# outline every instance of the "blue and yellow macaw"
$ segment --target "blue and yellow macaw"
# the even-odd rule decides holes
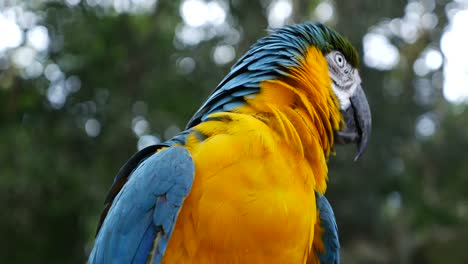
[[[339,263],[339,246],[337,226],[331,206],[323,195],[327,186],[327,161],[335,142],[346,143],[356,142],[358,146],[357,159],[367,146],[371,125],[370,111],[357,69],[358,54],[350,43],[335,31],[319,23],[305,23],[276,29],[270,35],[258,40],[234,66],[188,123],[186,130],[164,143],[148,147],[135,154],[120,170],[109,193],[94,246],[89,259],[89,263]]]

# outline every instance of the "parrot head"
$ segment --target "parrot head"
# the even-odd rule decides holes
[[[276,107],[276,112],[280,111],[285,105],[294,111],[299,112],[303,110],[308,113],[307,117],[301,116],[300,118],[309,118],[316,128],[315,137],[320,139],[325,154],[327,157],[334,142],[341,144],[357,143],[358,148],[355,160],[359,158],[366,148],[371,130],[371,114],[365,94],[361,86],[361,79],[357,68],[359,63],[358,54],[350,42],[335,31],[320,23],[304,23],[284,27],[273,30],[271,34],[258,40],[233,66],[231,70],[188,123],[186,128],[190,128],[209,119],[209,115],[218,112],[244,112],[251,108],[258,112],[267,112]]]

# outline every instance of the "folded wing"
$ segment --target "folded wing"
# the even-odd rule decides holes
[[[170,147],[153,154],[147,151],[132,162],[131,166],[136,167],[132,172],[128,169],[129,177],[117,177],[110,194],[111,198],[105,212],[103,214],[102,224],[98,232],[94,247],[89,258],[89,263],[160,263],[172,233],[179,212],[184,200],[189,193],[192,185],[195,170],[193,161],[188,151],[182,147]]]

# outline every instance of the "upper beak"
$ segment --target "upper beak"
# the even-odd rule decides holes
[[[363,153],[367,146],[369,137],[371,132],[371,114],[368,102],[364,92],[361,86],[358,86],[356,91],[354,95],[350,99],[351,105],[346,111],[342,113],[344,117],[346,124],[345,130],[337,131],[335,135],[337,144],[338,143],[344,144],[356,142],[358,150],[354,160],[356,162]]]

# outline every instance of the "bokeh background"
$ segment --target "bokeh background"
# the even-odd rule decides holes
[[[0,5],[0,223],[0,263],[84,263],[91,249],[98,218],[105,195],[118,169],[133,153],[147,145],[167,139],[182,129],[185,123],[233,64],[255,40],[267,33],[266,29],[301,21],[321,21],[335,28],[350,39],[362,55],[361,74],[373,114],[374,126],[370,146],[361,161],[352,162],[354,147],[337,147],[337,155],[330,160],[330,183],[327,195],[335,209],[341,236],[343,263],[468,263],[468,19],[468,0],[392,0],[384,1],[362,0],[269,0],[251,1],[229,0],[95,0],[37,1],[1,0]]]

